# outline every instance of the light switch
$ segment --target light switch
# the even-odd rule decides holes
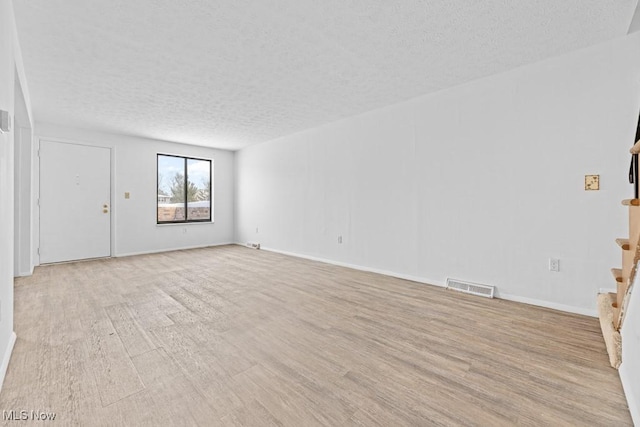
[[[126,199],[130,199],[130,192],[125,192],[124,194],[124,198]]]
[[[585,190],[589,191],[590,190],[599,190],[599,175],[585,175]]]
[[[0,110],[0,132],[2,133],[6,133],[10,131],[11,129],[11,118],[8,111]]]

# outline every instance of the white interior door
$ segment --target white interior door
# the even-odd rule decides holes
[[[40,146],[40,263],[49,263],[111,256],[110,234],[111,220],[110,184],[111,180],[110,149],[106,148],[48,141],[41,141]]]

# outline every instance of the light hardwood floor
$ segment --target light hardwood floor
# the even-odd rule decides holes
[[[45,410],[57,413],[55,425],[100,425],[307,426],[380,425],[384,426],[473,425],[590,425],[616,426],[632,425],[616,370],[610,368],[597,319],[509,302],[469,296],[422,284],[237,246],[212,248],[39,267],[32,277],[15,280],[15,327],[18,337],[0,398],[0,410]]]

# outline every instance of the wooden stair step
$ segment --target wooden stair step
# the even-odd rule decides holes
[[[637,141],[630,150],[629,150],[631,154],[640,154],[640,141]]]
[[[611,271],[617,283],[618,282],[622,282],[623,278],[622,277],[622,270],[619,268],[612,268]]]
[[[624,250],[626,251],[630,249],[630,244],[629,239],[622,238],[618,238],[617,240],[616,238],[616,243]]]
[[[622,204],[626,206],[640,206],[640,199],[624,199],[626,200],[622,200]]]

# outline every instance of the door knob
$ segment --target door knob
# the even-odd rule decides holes
[[[103,209],[103,213],[108,213],[108,209]]]

